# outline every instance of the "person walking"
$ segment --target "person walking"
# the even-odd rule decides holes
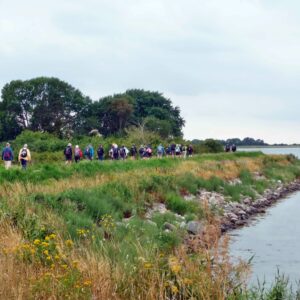
[[[30,151],[27,144],[24,144],[23,148],[20,149],[18,159],[21,164],[22,168],[22,169],[26,170],[27,168],[27,163],[31,160],[31,156]]]
[[[137,145],[133,144],[130,150],[130,153],[131,159],[136,160],[138,151],[137,150],[136,146]]]
[[[103,146],[104,145],[100,145],[97,151],[98,160],[101,161],[105,160],[104,159],[104,156],[105,152]]]
[[[78,163],[81,159],[83,156],[83,155],[82,151],[78,145],[75,146],[74,155],[75,163]]]
[[[65,164],[71,164],[72,162],[73,152],[72,148],[72,144],[70,142],[65,149],[64,152],[65,157],[66,161]]]
[[[11,167],[14,156],[13,155],[13,151],[9,143],[7,143],[5,148],[3,149],[2,154],[2,160],[4,161],[5,169],[7,170]]]
[[[157,149],[157,157],[161,159],[163,156],[165,152],[165,150],[162,144],[160,144]]]

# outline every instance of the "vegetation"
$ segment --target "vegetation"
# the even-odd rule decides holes
[[[7,171],[0,167],[0,198],[0,296],[5,299],[16,298],[48,299],[49,297],[79,299],[193,299],[269,299],[291,299],[295,295],[284,278],[278,277],[271,289],[259,288],[251,290],[245,288],[247,264],[231,265],[227,251],[227,239],[219,240],[218,216],[223,213],[194,199],[187,201],[185,197],[202,189],[223,193],[228,201],[238,201],[247,195],[253,198],[278,181],[288,182],[300,176],[300,161],[288,156],[266,156],[259,152],[248,153],[235,153],[205,154],[185,160],[171,158],[146,160],[112,162],[82,161],[77,165],[65,166],[62,161],[37,163],[24,172],[15,167]],[[209,234],[196,248],[187,242],[186,230],[181,225],[183,221],[201,221]],[[47,137],[46,148],[55,151],[61,148],[61,140]],[[168,211],[163,214],[155,208],[163,203]],[[44,144],[32,141],[32,146],[37,152]],[[252,175],[257,172],[264,174],[265,179],[257,179]],[[229,181],[240,177],[240,183],[232,185]],[[20,135],[14,145],[25,142]],[[25,132],[26,138],[35,133]]]
[[[182,137],[182,129],[185,123],[180,114],[180,108],[172,106],[172,102],[160,93],[141,90],[129,90],[124,93],[102,98],[94,102],[69,84],[56,78],[40,77],[25,81],[15,80],[3,86],[0,107],[0,140],[8,140],[13,139],[24,130],[52,133],[59,137],[67,137],[79,135],[86,135],[91,132],[98,132],[105,137],[113,135],[124,136],[131,127],[154,132],[162,138],[177,137]]]

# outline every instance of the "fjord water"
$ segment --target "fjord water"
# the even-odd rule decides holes
[[[286,199],[283,199],[273,206],[267,209],[267,214],[259,216],[246,227],[235,230],[230,233],[231,237],[230,252],[234,259],[241,258],[248,261],[253,256],[252,265],[252,275],[250,280],[250,284],[256,284],[258,278],[261,282],[265,279],[267,284],[271,284],[275,277],[277,269],[289,277],[292,284],[300,280],[300,219],[299,215],[300,209],[300,192],[288,196]]]
[[[250,147],[248,148],[239,148],[238,151],[260,151],[266,154],[292,154],[299,158],[300,160],[300,147]]]
[[[292,284],[300,281],[300,192],[291,195],[286,198],[281,200],[271,207],[267,208],[266,214],[257,216],[248,226],[235,230],[230,233],[231,237],[230,252],[234,259],[241,258],[248,261],[253,256],[252,265],[252,274],[249,284],[257,284],[257,278],[262,283],[265,279],[267,286],[274,281],[277,270],[289,277]],[[246,150],[257,151],[261,151],[267,154],[293,154],[300,159],[300,148],[252,148]]]

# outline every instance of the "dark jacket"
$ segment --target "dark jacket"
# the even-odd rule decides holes
[[[11,148],[12,147],[5,147],[2,152],[2,160],[7,161],[13,161],[13,152]]]

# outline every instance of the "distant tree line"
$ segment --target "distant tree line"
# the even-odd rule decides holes
[[[218,142],[224,146],[228,144],[231,145],[235,144],[237,146],[267,146],[270,144],[265,143],[264,140],[260,139],[256,139],[248,137],[247,137],[243,139],[242,140],[238,138],[234,138],[225,140],[217,140]],[[205,141],[198,140],[196,139],[191,142],[194,144],[201,144]]]
[[[98,132],[105,137],[113,135],[122,136],[126,134],[126,130],[130,128],[138,128],[156,133],[162,138],[171,138],[182,137],[182,130],[186,122],[181,116],[179,107],[174,107],[170,99],[165,98],[162,93],[136,89],[128,90],[124,93],[105,97],[94,102],[80,91],[69,84],[56,78],[40,77],[25,81],[15,80],[5,85],[2,90],[0,106],[0,140],[12,140],[24,130],[44,132],[53,134],[59,137],[67,137],[71,135],[85,135],[93,131]]]

